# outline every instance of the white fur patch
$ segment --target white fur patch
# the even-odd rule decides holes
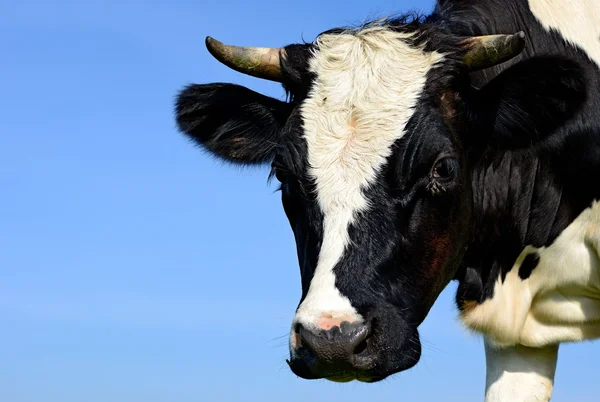
[[[420,49],[410,46],[404,40],[412,35],[394,32],[384,27],[373,27],[357,32],[320,36],[317,40],[318,49],[311,60],[310,69],[316,76],[313,88],[302,108],[302,113],[310,167],[309,173],[315,180],[318,203],[324,215],[323,230],[324,235],[315,273],[306,297],[298,309],[294,322],[314,326],[323,315],[330,317],[352,317],[355,322],[362,319],[345,296],[336,287],[333,269],[349,244],[348,228],[358,212],[369,208],[363,192],[372,182],[390,154],[393,143],[404,135],[404,129],[423,90],[428,72],[444,58],[439,53],[427,53]]]
[[[529,348],[520,346],[501,348],[486,340],[485,344],[486,356],[486,385],[485,402],[549,402],[552,393],[558,353],[558,345],[553,345],[546,348]]]
[[[547,30],[553,29],[559,32],[563,38],[572,44],[577,45],[587,53],[590,59],[600,66],[600,1],[596,0],[529,0],[529,5],[531,10],[534,15]]]
[[[555,343],[600,338],[600,202],[594,202],[591,207],[583,211],[557,238],[551,246],[538,249],[529,246],[524,250],[502,284],[500,277],[495,285],[493,298],[464,312],[461,317],[465,324],[501,345],[512,345],[519,344],[534,347],[541,347]],[[526,280],[521,280],[518,275],[518,270],[526,255],[536,251],[540,256],[539,263]]]

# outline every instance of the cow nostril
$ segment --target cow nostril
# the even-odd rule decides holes
[[[367,349],[368,345],[368,335],[366,338],[359,342],[359,344],[355,347],[354,351],[354,355],[358,355],[365,351]]]
[[[365,324],[361,330],[356,334],[357,338],[355,341],[355,346],[352,351],[354,355],[358,355],[364,352],[368,347],[370,343],[370,339],[372,334],[372,329],[370,323]]]
[[[303,349],[310,350],[312,349],[309,343],[309,340],[306,339],[306,336],[311,336],[307,332],[302,324],[296,323],[293,327],[293,335],[294,339],[292,345],[293,343],[294,348],[299,349]]]

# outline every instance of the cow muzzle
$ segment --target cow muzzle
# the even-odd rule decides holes
[[[372,320],[351,323],[346,321],[330,328],[313,326],[307,326],[297,323],[293,327],[290,344],[290,359],[288,363],[292,371],[298,376],[305,379],[325,379],[337,382],[345,382],[356,380],[363,382],[375,382],[381,380],[394,373],[408,369],[416,364],[420,357],[420,344],[417,333],[409,335],[409,331],[404,331],[404,336],[388,341],[388,334],[378,332],[377,323]]]

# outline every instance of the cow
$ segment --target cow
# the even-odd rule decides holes
[[[208,36],[206,44],[213,57],[239,72],[281,83],[287,94],[284,102],[231,83],[191,84],[180,90],[175,103],[175,116],[179,129],[211,154],[235,164],[254,165],[271,164],[272,174],[279,181],[283,207],[295,237],[303,292],[290,329],[290,369],[304,379],[375,382],[416,365],[421,352],[418,328],[441,292],[453,280],[458,281],[456,304],[462,323],[484,338],[486,361],[486,401],[548,401],[552,394],[559,344],[599,338],[600,328],[600,3],[595,0],[439,0],[431,15],[396,17],[325,31],[312,42],[288,45],[282,48],[252,48],[226,45]]]

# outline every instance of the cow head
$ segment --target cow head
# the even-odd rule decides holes
[[[190,85],[178,95],[176,116],[180,129],[218,157],[240,164],[272,163],[272,173],[280,183],[283,206],[295,236],[302,281],[302,297],[292,324],[290,336],[290,367],[300,377],[314,379],[376,381],[415,365],[420,357],[420,343],[417,329],[445,286],[456,274],[470,238],[471,204],[470,167],[474,158],[493,140],[499,124],[520,143],[529,141],[527,126],[544,120],[550,110],[554,113],[544,124],[566,111],[554,92],[536,82],[545,79],[560,86],[562,69],[550,65],[534,80],[520,72],[507,71],[480,91],[470,87],[468,72],[508,60],[523,50],[524,34],[460,39],[423,25],[385,22],[350,30],[335,30],[322,33],[313,43],[288,46],[282,49],[228,47],[210,38],[206,42],[212,54],[230,67],[245,73],[281,82],[290,96],[286,103],[233,84]],[[521,99],[521,86],[529,86],[525,90],[544,104],[533,104],[530,99]],[[510,109],[523,111],[512,121],[506,117]]]

